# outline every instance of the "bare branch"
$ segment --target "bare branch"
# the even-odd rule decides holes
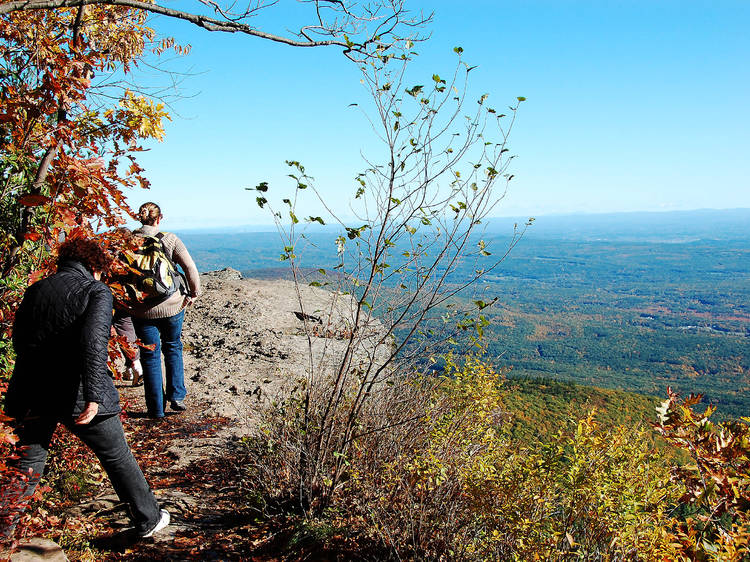
[[[24,10],[52,10],[64,8],[81,8],[89,5],[122,6],[185,21],[208,31],[243,34],[296,47],[314,47],[337,46],[343,48],[345,55],[354,60],[363,60],[376,55],[376,51],[387,49],[402,41],[403,37],[396,35],[399,28],[417,28],[425,25],[432,19],[432,14],[409,18],[401,2],[383,2],[376,10],[366,9],[361,14],[357,14],[341,0],[314,0],[318,25],[304,26],[295,34],[289,36],[267,32],[247,22],[260,11],[275,5],[274,1],[257,3],[235,13],[233,4],[226,8],[213,0],[199,0],[200,4],[210,9],[218,17],[211,17],[195,11],[181,10],[142,0],[11,0],[0,4],[0,15]],[[342,18],[325,19],[323,10],[331,11]],[[424,37],[412,37],[411,41],[419,41]],[[368,24],[374,28],[368,30]]]

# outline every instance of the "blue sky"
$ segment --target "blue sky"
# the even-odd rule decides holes
[[[478,96],[486,91],[497,108],[512,103],[517,96],[526,96],[509,146],[517,157],[512,170],[515,175],[510,192],[496,213],[500,216],[542,216],[550,214],[750,207],[750,32],[750,3],[737,1],[634,0],[621,2],[556,0],[434,2],[406,1],[414,9],[435,10],[430,40],[416,47],[420,54],[410,72],[414,83],[426,83],[433,73],[448,74],[455,63],[454,46],[463,46],[465,61],[479,67],[471,73],[470,90]],[[269,223],[269,217],[255,205],[253,194],[243,189],[268,180],[274,193],[291,192],[284,160],[301,160],[328,201],[345,214],[347,198],[354,190],[353,176],[364,167],[359,153],[377,149],[377,144],[360,112],[348,106],[353,101],[365,106],[367,99],[355,66],[334,49],[297,49],[248,37],[209,33],[186,24],[156,19],[154,28],[192,46],[191,54],[168,65],[185,74],[180,86],[184,98],[175,101],[165,142],[151,145],[141,159],[153,184],[151,193],[136,191],[129,198],[134,206],[151,199],[163,206],[166,229]],[[273,28],[285,28],[288,0],[283,0],[259,21]],[[164,80],[157,75],[145,80]]]

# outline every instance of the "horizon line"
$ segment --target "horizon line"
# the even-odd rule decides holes
[[[626,211],[612,211],[592,212],[588,211],[570,212],[558,212],[542,213],[534,215],[500,215],[486,218],[485,221],[507,220],[524,221],[532,218],[536,220],[542,217],[546,217],[558,219],[565,218],[617,216],[640,215],[673,215],[689,213],[724,212],[750,212],[750,207],[736,207],[734,208],[707,208],[685,209]],[[205,226],[195,226],[189,227],[175,226],[173,230],[186,233],[199,232],[207,233],[212,231],[216,233],[246,229],[250,229],[254,232],[261,233],[278,231],[276,225],[272,223],[235,223],[233,224],[209,224]],[[324,230],[337,226],[331,222],[323,226],[316,223],[309,225],[319,230]]]

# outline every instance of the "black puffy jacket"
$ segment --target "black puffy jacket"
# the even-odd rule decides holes
[[[114,414],[120,411],[119,396],[107,368],[108,344],[112,319],[112,293],[105,284],[95,280],[90,272],[78,261],[64,261],[58,268],[57,273],[34,284],[28,288],[16,314],[13,333],[13,342],[17,357],[14,372],[6,395],[5,410],[8,415],[19,418],[29,415],[76,416],[83,411],[87,402],[99,403],[98,415]]]

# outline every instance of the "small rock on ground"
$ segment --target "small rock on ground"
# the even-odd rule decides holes
[[[35,537],[24,541],[18,546],[18,551],[13,554],[10,559],[11,562],[67,562],[68,559],[61,548],[53,541],[43,538]]]

